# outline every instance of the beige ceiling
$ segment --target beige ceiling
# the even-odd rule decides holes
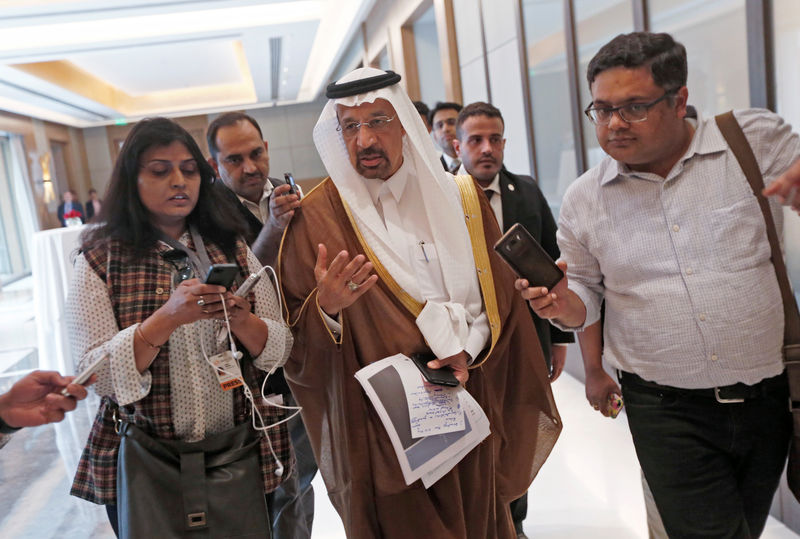
[[[0,109],[82,127],[131,120],[154,114],[171,115],[203,113],[236,108],[248,108],[314,100],[318,96],[346,47],[376,0],[226,0],[206,1],[172,0],[101,1],[93,0],[0,0]]]

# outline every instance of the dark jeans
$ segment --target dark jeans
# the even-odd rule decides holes
[[[518,534],[523,532],[523,522],[527,516],[528,496],[527,491],[523,496],[511,502],[510,505],[511,515],[513,520],[516,533]]]
[[[783,376],[763,382],[764,394],[739,403],[723,404],[716,401],[711,391],[700,397],[699,392],[663,387],[659,389],[644,386],[623,372],[622,387],[629,424],[638,458],[669,536],[676,538],[754,538],[761,534],[786,460],[792,425],[788,405],[788,390]]]
[[[311,483],[317,471],[317,466],[309,439],[300,415],[299,414],[288,422],[288,428],[296,460],[296,471],[289,477],[274,491],[267,498],[274,539],[308,539],[311,535],[314,511],[314,492]],[[293,396],[289,395],[284,399],[287,406],[297,406]]]

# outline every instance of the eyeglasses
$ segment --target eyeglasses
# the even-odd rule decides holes
[[[630,103],[615,107],[593,107],[593,102],[583,111],[591,121],[597,125],[608,125],[613,117],[614,112],[617,112],[622,120],[627,123],[637,123],[647,120],[649,109],[658,103],[674,95],[678,90],[671,90],[666,92],[660,97],[655,100],[648,103]]]
[[[396,116],[391,117],[385,116],[377,116],[365,122],[351,122],[344,125],[338,125],[336,129],[342,132],[344,138],[353,138],[359,133],[362,126],[364,126],[376,133],[384,132],[388,127],[390,122],[394,120]]]
[[[175,249],[162,254],[162,257],[172,264],[176,271],[172,276],[172,284],[173,288],[177,287],[180,283],[193,277],[194,276],[193,271],[189,263],[189,256],[179,250]]]

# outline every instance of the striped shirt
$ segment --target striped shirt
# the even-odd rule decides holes
[[[562,259],[568,263],[569,288],[581,298],[587,309],[586,326],[599,320],[601,301],[606,300],[604,357],[610,365],[658,383],[683,388],[706,388],[742,382],[752,384],[782,372],[781,350],[784,326],[781,297],[771,260],[764,221],[754,194],[713,119],[698,118],[697,127],[689,148],[664,179],[654,174],[635,172],[608,156],[573,183],[565,194],[557,234]],[[800,139],[779,116],[764,110],[743,110],[734,113],[752,147],[767,186],[800,155]],[[771,206],[780,238],[784,221],[780,205],[773,200]]]

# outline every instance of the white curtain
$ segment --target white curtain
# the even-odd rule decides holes
[[[10,166],[11,180],[16,206],[19,210],[19,221],[22,237],[26,239],[25,244],[29,245],[34,232],[40,229],[36,215],[36,208],[32,182],[26,164],[26,157],[22,137],[18,135],[11,135],[9,139],[11,154]]]

